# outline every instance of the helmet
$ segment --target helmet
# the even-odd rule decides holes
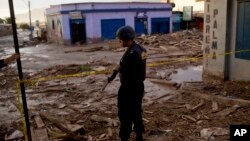
[[[133,40],[135,37],[135,32],[133,28],[129,26],[122,26],[124,27],[120,27],[117,31],[117,33],[116,33],[118,38],[121,40],[126,41]]]

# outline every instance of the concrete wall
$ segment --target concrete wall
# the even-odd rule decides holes
[[[204,60],[204,69],[203,73],[205,77],[208,75],[212,75],[219,78],[220,79],[224,79],[225,58],[226,44],[226,34],[227,12],[227,0],[206,0],[205,2],[204,23],[205,21],[204,28],[204,42],[203,46],[205,59]]]
[[[220,79],[239,80],[250,81],[250,60],[241,59],[235,58],[236,43],[237,29],[237,18],[238,6],[236,0],[205,0],[205,13],[204,38],[204,42],[203,46],[205,59],[204,60],[204,78],[214,76]],[[212,45],[213,41],[217,41],[217,49]],[[225,53],[229,53],[229,55],[225,55]],[[215,58],[214,53],[216,56]],[[216,25],[215,23],[216,20]]]
[[[86,14],[87,28],[86,26],[87,32],[87,37],[90,38],[96,39],[101,38],[101,20],[104,19],[125,19],[126,25],[129,25],[134,28],[134,19],[136,16],[136,12],[117,12],[115,13],[98,13]],[[147,12],[148,20],[148,33],[151,34],[151,18],[162,18],[166,17],[170,18],[170,32],[172,32],[172,12],[166,12],[160,11],[158,12]]]
[[[66,44],[70,43],[70,27],[69,23],[70,19],[68,12],[73,11],[79,11],[83,10],[82,15],[85,19],[86,23],[86,27],[87,43],[97,42],[101,40],[101,19],[125,19],[126,23],[124,24],[134,27],[134,20],[137,11],[133,10],[128,12],[129,9],[138,8],[143,8],[144,10],[137,9],[140,11],[146,11],[148,18],[148,33],[151,34],[151,18],[170,18],[170,32],[172,32],[172,11],[170,10],[168,11],[164,9],[172,9],[170,4],[154,3],[139,3],[133,2],[135,3],[91,3],[73,4],[69,4],[54,6],[46,10],[48,26],[48,37],[55,41],[56,41],[58,37],[61,41],[61,37],[57,36],[59,31],[52,29],[52,20],[56,21],[60,19],[62,26],[62,36],[63,40]],[[83,11],[90,10],[96,10],[98,9],[104,10],[117,9],[127,9],[126,11],[120,12],[85,12]],[[144,8],[158,9],[156,8],[162,8],[166,11],[161,10],[159,11],[148,11]]]
[[[250,80],[250,60],[247,60],[235,58],[235,56],[233,53],[231,56],[230,54],[229,67],[229,79],[234,80]],[[231,18],[229,20],[230,23],[228,29],[230,33],[228,34],[229,36],[229,43],[230,51],[235,51],[236,44],[237,26],[237,1],[233,0],[230,0],[229,9],[230,7],[229,13],[227,14],[229,14]]]
[[[66,4],[60,5],[61,8],[59,9],[64,10],[79,10],[83,9],[85,10],[96,9],[94,10],[101,9],[117,9],[134,8],[146,8],[144,7],[151,8],[170,8],[172,7],[168,4],[160,3],[156,3],[138,2],[116,2],[118,3],[113,2],[111,3],[86,3],[70,4]],[[56,7],[57,6],[53,6],[52,8]]]
[[[49,40],[57,43],[61,43],[60,44],[64,42],[64,33],[65,33],[63,29],[63,25],[64,26],[62,22],[62,15],[58,14],[54,15],[47,16],[47,36]],[[52,21],[54,21],[54,28],[53,30]]]

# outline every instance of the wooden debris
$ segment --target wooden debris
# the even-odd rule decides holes
[[[24,136],[22,132],[18,130],[15,131],[9,136],[5,138],[6,141],[11,140],[15,140],[23,138],[23,136]]]
[[[234,106],[223,110],[215,114],[218,116],[225,116],[229,115],[234,112],[241,107],[238,105],[234,105]]]
[[[68,53],[79,52],[83,51],[83,49],[77,49],[79,50],[74,50],[64,51],[64,53]]]
[[[160,99],[170,96],[170,94],[165,94],[155,99],[154,100],[154,101],[158,101]]]
[[[57,119],[51,116],[50,114],[46,113],[47,114],[43,113],[40,113],[40,116],[45,119],[46,119],[51,122],[58,128],[63,131],[67,133],[71,133],[71,131],[64,126],[66,125],[64,125]]]
[[[150,121],[144,118],[143,117],[143,121],[146,123],[149,123]]]
[[[110,118],[103,117],[95,115],[93,115],[90,117],[91,121],[100,122],[104,122],[108,123],[109,126],[114,126],[114,123],[112,119]]]
[[[153,112],[149,111],[142,111],[145,113],[149,114],[153,114]]]
[[[171,87],[173,87],[177,86],[177,83],[176,82],[172,82],[164,80],[154,79],[149,79],[149,81],[152,81],[150,82],[164,85]]]
[[[108,134],[107,132],[107,136],[109,137],[112,137],[113,135],[113,133],[110,127],[107,129]]]
[[[77,133],[75,132],[82,134],[86,133],[85,132],[85,130],[83,126],[82,125],[74,124],[66,124],[66,126],[64,126],[72,132],[73,133]]]
[[[85,131],[84,127],[77,124],[62,124],[66,122],[64,122],[59,120],[51,116],[50,114],[46,113],[47,114],[43,113],[40,113],[40,116],[45,119],[46,119],[51,122],[57,127],[61,130],[64,131],[64,132],[69,134],[76,133],[84,134],[85,132]]]
[[[2,80],[1,82],[0,80],[0,85],[3,86],[5,85],[7,81],[6,80]]]
[[[224,129],[219,127],[214,127],[210,128],[205,128],[200,131],[200,133],[201,137],[206,139],[207,140],[211,140],[211,137],[214,136],[224,136],[229,134],[229,130],[228,129]]]
[[[187,110],[193,109],[191,107],[191,104],[185,104],[184,107],[186,107]]]
[[[82,50],[85,52],[91,52],[98,51],[103,49],[103,47],[91,47],[93,48],[89,48]]]
[[[222,103],[228,105],[239,105],[241,107],[250,107],[250,101],[248,100],[238,99],[234,99],[220,96],[205,94],[197,92],[195,92],[191,91],[193,92],[187,93],[195,97],[197,97],[208,100],[213,101],[220,103]]]
[[[92,136],[88,135],[87,141],[93,141],[93,140]]]
[[[198,121],[194,118],[190,116],[186,115],[182,115],[182,118],[191,120],[191,121],[196,122]]]
[[[200,103],[192,108],[191,107],[191,111],[195,111],[206,103],[204,102],[203,98]]]
[[[32,141],[49,141],[49,140],[48,134],[46,128],[36,129],[32,129],[34,128],[30,129],[33,131],[31,131],[32,135]]]
[[[217,112],[218,110],[218,103],[213,101],[212,104],[212,110],[213,112]]]
[[[100,139],[102,139],[107,135],[104,133],[100,135],[99,138]]]
[[[45,125],[40,116],[35,116],[34,119],[36,123],[37,127],[37,128],[41,128],[45,126]]]

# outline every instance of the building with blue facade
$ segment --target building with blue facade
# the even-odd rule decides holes
[[[92,43],[116,38],[116,30],[120,27],[125,25],[129,25],[135,29],[137,35],[145,34],[168,33],[172,32],[172,9],[171,4],[163,3],[134,2],[117,2],[115,3],[80,3],[68,4],[54,5],[47,9],[46,10],[47,23],[48,39],[60,43],[69,44],[78,42],[87,43]]]

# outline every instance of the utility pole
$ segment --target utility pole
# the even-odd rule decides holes
[[[20,82],[20,85],[22,99],[23,109],[25,120],[26,130],[24,134],[28,135],[27,136],[27,140],[29,141],[32,141],[30,127],[29,117],[27,105],[26,98],[24,83],[25,82]],[[9,0],[9,6],[11,18],[12,27],[14,43],[15,47],[15,53],[19,54],[20,56],[19,47],[17,33],[16,26],[15,15],[14,11],[13,0]],[[23,75],[21,61],[19,57],[17,60],[17,66],[18,70],[19,78],[20,81],[23,81]]]
[[[32,30],[31,17],[30,3],[30,0],[28,0],[29,14],[30,28],[30,39],[32,39],[33,35]]]

